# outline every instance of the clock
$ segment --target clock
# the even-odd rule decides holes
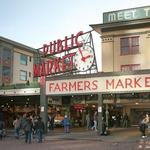
[[[86,46],[86,45],[82,47],[79,47],[77,53],[76,51],[74,62],[75,66],[77,69],[78,70],[83,72],[89,70],[91,67],[93,63],[94,59],[94,54],[93,50],[90,46]]]

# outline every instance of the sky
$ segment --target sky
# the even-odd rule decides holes
[[[44,43],[48,43],[58,39],[62,39],[66,36],[70,37],[71,34],[75,34],[80,31],[87,32],[93,29],[88,25],[93,24],[97,24],[102,23],[103,19],[102,17],[104,12],[106,12],[137,7],[147,6],[150,5],[150,0],[0,0],[0,36],[7,38],[34,48],[38,48],[42,47]],[[98,65],[99,71],[101,71],[101,50],[100,35],[94,32],[93,37],[95,50],[97,63]]]

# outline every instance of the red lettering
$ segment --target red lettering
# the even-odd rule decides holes
[[[106,89],[109,89],[109,86],[112,86],[110,88],[114,89],[114,79],[112,79],[110,83],[109,80],[106,80]]]
[[[54,83],[50,83],[49,86],[49,91],[52,92],[52,89],[54,85]]]
[[[33,68],[34,66],[34,77],[36,77],[40,76],[40,64],[34,64]]]
[[[119,87],[124,88],[122,81],[121,82],[120,78],[115,88],[116,89]]]
[[[71,48],[73,48],[74,44],[74,34],[72,34],[71,37]]]
[[[97,90],[98,88],[98,82],[99,81],[95,80],[93,81],[92,82],[92,90]]]
[[[63,49],[62,42],[59,38],[57,41],[57,53],[63,52],[62,51]]]
[[[145,87],[150,87],[150,77],[145,77]]]
[[[59,58],[55,58],[54,61],[54,73],[56,73],[60,72],[60,59],[61,61],[60,56]]]
[[[43,50],[42,55],[45,57],[48,53],[48,45],[46,44],[43,45]]]
[[[134,81],[134,85],[135,89],[137,86],[140,87],[142,86],[138,83],[141,79],[141,77],[137,79],[135,77]]]
[[[71,59],[69,59],[70,61],[69,66],[69,70],[72,71],[73,69],[73,57],[74,57],[76,53],[70,53],[69,55],[68,53],[68,57]]]
[[[77,33],[75,37],[75,42],[76,46],[80,47],[84,44],[83,43],[78,41],[79,36],[83,35],[83,32],[81,31]]]
[[[50,59],[51,60],[47,61],[47,74],[50,75],[52,74],[53,61]]]
[[[54,54],[55,53],[56,45],[56,41],[52,42],[54,43],[50,42],[50,54]]]
[[[64,39],[65,44],[64,49],[66,52],[70,47],[68,45],[68,39],[66,35],[65,37],[65,41]]]
[[[66,65],[65,61],[67,57],[66,55],[62,57],[62,71],[63,73],[66,72]]]
[[[125,81],[125,88],[129,88],[127,87],[133,88],[132,83],[132,79],[128,78],[126,78]]]
[[[84,81],[84,90],[86,91],[87,90],[91,90],[90,85],[90,81]]]
[[[79,90],[83,90],[83,86],[82,88],[83,81],[78,81],[77,84],[77,89]]]
[[[59,86],[59,83],[56,83],[54,90],[55,91],[53,92],[58,91],[60,92],[61,90]]]
[[[67,83],[65,82],[63,82],[62,85],[62,91],[68,91],[67,87]]]
[[[77,87],[76,85],[76,82],[71,83],[70,81],[69,84],[69,91],[72,91],[72,88],[75,92]]]
[[[41,72],[40,76],[45,76],[46,74],[45,65],[44,61],[41,66]]]

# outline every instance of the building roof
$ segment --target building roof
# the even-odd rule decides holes
[[[150,18],[146,18],[148,19],[142,19],[127,21],[125,21],[110,23],[94,24],[89,25],[94,29],[92,30],[94,30],[100,34],[102,34],[104,32],[114,31],[126,29],[131,29],[135,28],[134,29],[138,28],[149,27],[150,22]]]
[[[37,49],[35,49],[31,47],[25,45],[15,41],[5,38],[1,36],[0,37],[0,41],[7,43],[19,48],[24,49],[27,51],[37,53]]]

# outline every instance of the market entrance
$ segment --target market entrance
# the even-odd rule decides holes
[[[149,75],[149,71],[141,71],[141,74],[129,74],[121,75],[120,77],[119,73],[113,74],[115,73],[99,73],[91,75],[91,74],[82,75],[66,76],[59,78],[61,77],[51,78],[51,77],[46,79],[46,87],[45,92],[48,98],[50,96],[55,96],[62,95],[62,97],[69,96],[69,103],[73,101],[70,100],[75,96],[82,95],[96,95],[96,101],[97,105],[96,110],[98,115],[97,120],[98,118],[98,126],[99,134],[102,130],[103,121],[105,121],[107,125],[107,126],[112,127],[116,126],[117,127],[123,126],[123,119],[125,115],[127,115],[128,121],[125,123],[127,127],[133,125],[135,123],[133,109],[138,108],[138,107],[144,110],[146,106],[150,106],[148,102],[150,98],[149,93],[150,81]],[[78,105],[73,108],[75,108],[79,107],[79,104]],[[80,102],[82,101],[80,98]],[[67,101],[63,100],[64,102]],[[78,98],[75,99],[78,100]],[[82,102],[80,106],[81,107]],[[76,114],[75,111],[74,114]],[[137,125],[138,120],[136,124]],[[143,104],[141,103],[144,102]],[[83,123],[84,125],[84,120]]]

